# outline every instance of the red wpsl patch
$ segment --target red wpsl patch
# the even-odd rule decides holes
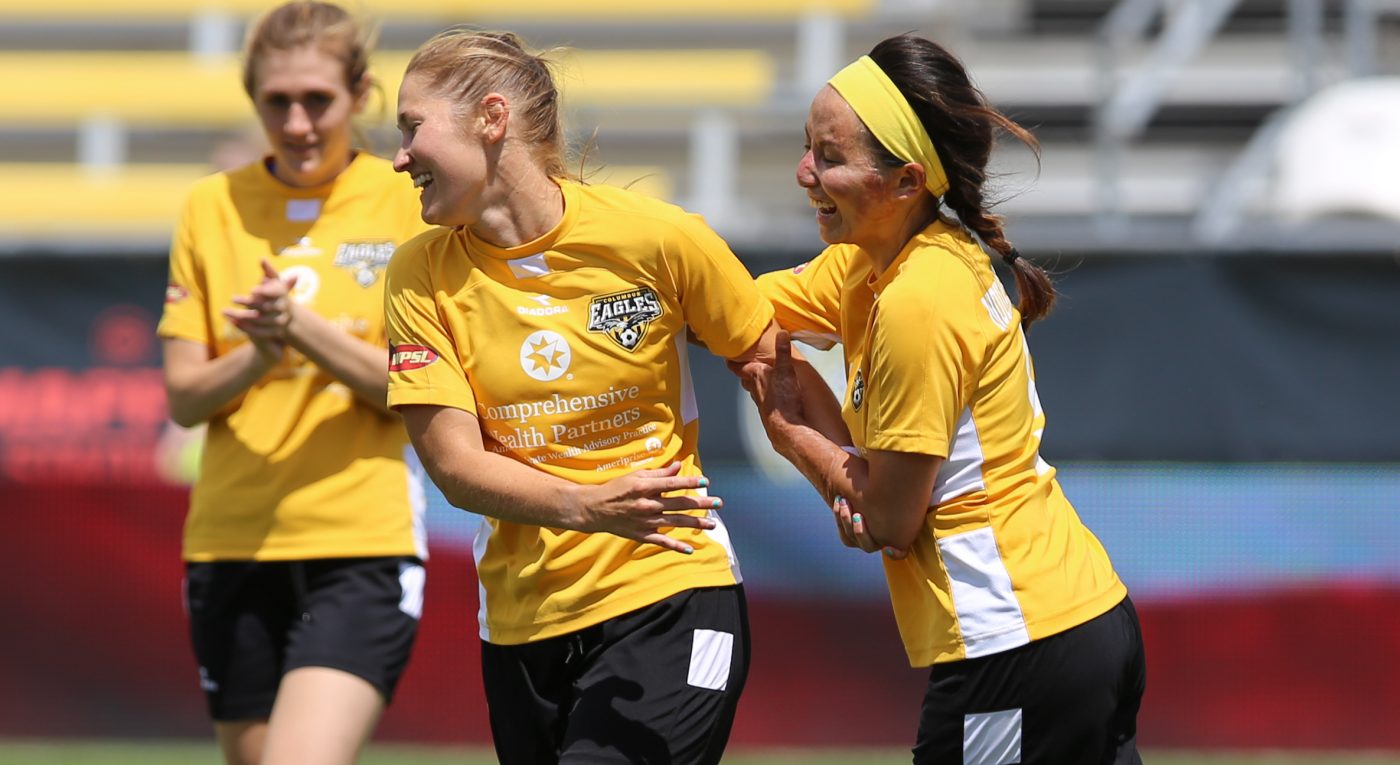
[[[182,286],[177,284],[172,283],[167,286],[164,303],[170,304],[177,303],[188,296],[188,290]]]
[[[391,350],[388,370],[392,372],[400,372],[418,369],[425,367],[436,361],[440,357],[434,350],[420,345],[405,344],[393,346]]]

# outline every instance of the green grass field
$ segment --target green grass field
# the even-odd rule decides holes
[[[212,742],[168,742],[92,741],[65,743],[46,741],[0,741],[0,763],[7,765],[222,765]],[[1400,753],[1366,755],[1356,754],[1316,753],[1309,755],[1274,753],[1230,753],[1148,752],[1143,755],[1146,765],[1400,765]],[[907,752],[896,750],[848,750],[838,751],[751,749],[734,751],[724,759],[727,765],[884,765],[909,762]],[[379,744],[372,747],[361,760],[362,765],[488,765],[496,761],[490,752],[480,749],[402,746]]]

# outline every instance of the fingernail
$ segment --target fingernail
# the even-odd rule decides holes
[[[852,520],[853,524],[860,524],[862,521],[861,514],[857,513],[852,515]]]
[[[886,547],[882,549],[886,556],[893,558],[896,552],[894,548],[890,547]]]
[[[835,497],[835,504],[842,506],[846,505],[846,500],[839,495]]]
[[[720,499],[717,498],[711,501],[711,508],[716,510],[720,509],[722,504]]]
[[[686,547],[682,548],[681,552],[687,555],[693,554],[694,550],[692,547]]]
[[[698,487],[703,488],[708,487],[709,481],[707,477],[701,476],[698,481]]]

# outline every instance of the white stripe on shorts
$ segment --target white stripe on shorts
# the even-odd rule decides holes
[[[703,629],[695,629],[693,635],[692,649],[687,681],[689,685],[706,689],[722,691],[726,690],[732,660],[734,637],[733,633]]]
[[[1010,710],[964,715],[963,765],[1010,765],[1021,762],[1022,726],[1022,710],[1018,708]]]

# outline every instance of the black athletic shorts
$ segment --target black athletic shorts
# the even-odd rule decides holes
[[[914,756],[914,763],[962,763],[966,765],[1141,765],[1136,743],[1136,718],[1145,687],[1145,663],[1141,629],[1132,603],[1127,598],[1113,609],[1079,626],[1014,649],[984,657],[936,665],[931,669]]]
[[[750,648],[746,604],[741,586],[688,590],[641,609],[570,634],[519,645],[482,644],[483,675],[497,757],[505,765],[540,765],[546,763],[673,763],[677,765],[718,763],[724,750],[748,669]]]
[[[211,717],[218,722],[269,718],[281,677],[292,669],[311,666],[339,669],[367,680],[388,701],[406,665],[416,635],[423,597],[424,569],[418,558],[399,556],[267,562],[245,561],[186,563],[186,604],[193,646]]]

